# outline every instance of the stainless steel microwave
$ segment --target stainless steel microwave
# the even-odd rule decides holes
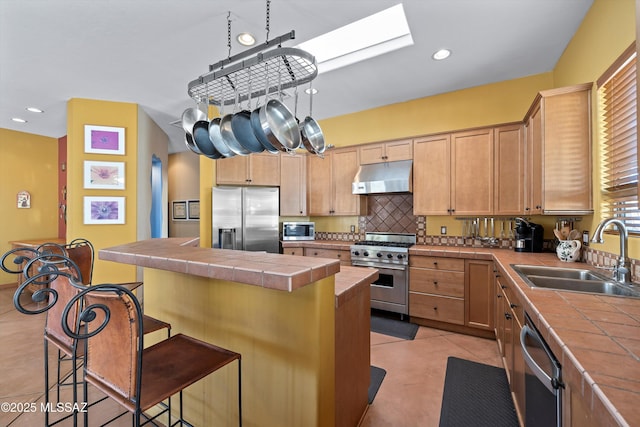
[[[315,222],[284,222],[283,227],[282,240],[315,240]]]

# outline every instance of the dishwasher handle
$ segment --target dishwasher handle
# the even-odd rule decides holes
[[[537,332],[525,324],[522,328],[520,334],[520,342],[523,355],[526,363],[537,378],[543,383],[545,387],[555,395],[559,393],[560,388],[564,387],[564,385],[559,378],[559,370],[553,357],[549,352],[546,345]],[[553,378],[549,375],[536,363],[531,355],[528,351],[526,345],[526,339],[528,336],[537,342],[546,352],[553,364],[554,368]]]

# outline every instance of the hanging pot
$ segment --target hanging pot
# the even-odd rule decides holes
[[[208,157],[217,155],[218,157],[220,154],[215,148],[209,136],[209,122],[205,120],[200,120],[195,122],[192,133],[195,145],[202,154]]]
[[[254,134],[251,123],[251,111],[244,110],[234,114],[231,120],[231,127],[236,140],[245,148],[250,151],[255,153],[264,151],[265,147],[261,143]]]
[[[259,114],[261,129],[268,141],[275,147],[284,151],[289,151],[297,149],[300,145],[301,141],[301,136],[297,121],[294,116],[286,106],[278,100],[271,99],[260,109]]]
[[[238,155],[248,155],[252,152],[242,146],[236,138],[233,132],[231,125],[231,121],[233,117],[233,114],[227,114],[221,119],[219,127],[222,139],[231,151]]]
[[[304,147],[313,154],[322,154],[325,150],[325,143],[323,134],[321,129],[317,122],[311,117],[308,115],[300,125],[300,131]]]
[[[191,133],[187,132],[186,134],[185,132],[185,143],[188,149],[198,155],[202,154],[196,146],[192,137]]]
[[[222,137],[220,130],[220,126],[221,118],[218,117],[211,120],[208,129],[209,137],[212,143],[216,149],[222,156],[227,157],[232,157],[236,155],[226,144]]]
[[[253,132],[255,136],[265,149],[267,152],[274,154],[285,150],[276,148],[269,140],[265,135],[262,129],[259,114],[260,106],[251,112],[250,119],[251,127]]]

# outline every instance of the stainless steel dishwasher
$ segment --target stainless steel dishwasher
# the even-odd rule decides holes
[[[539,427],[562,426],[562,390],[564,386],[561,377],[561,365],[535,326],[529,315],[525,312],[525,323],[520,334],[520,342],[525,364],[525,426],[530,427]]]

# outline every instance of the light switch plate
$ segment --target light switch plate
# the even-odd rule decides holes
[[[447,233],[447,227],[445,226],[441,226],[440,232],[442,235],[446,235]]]

